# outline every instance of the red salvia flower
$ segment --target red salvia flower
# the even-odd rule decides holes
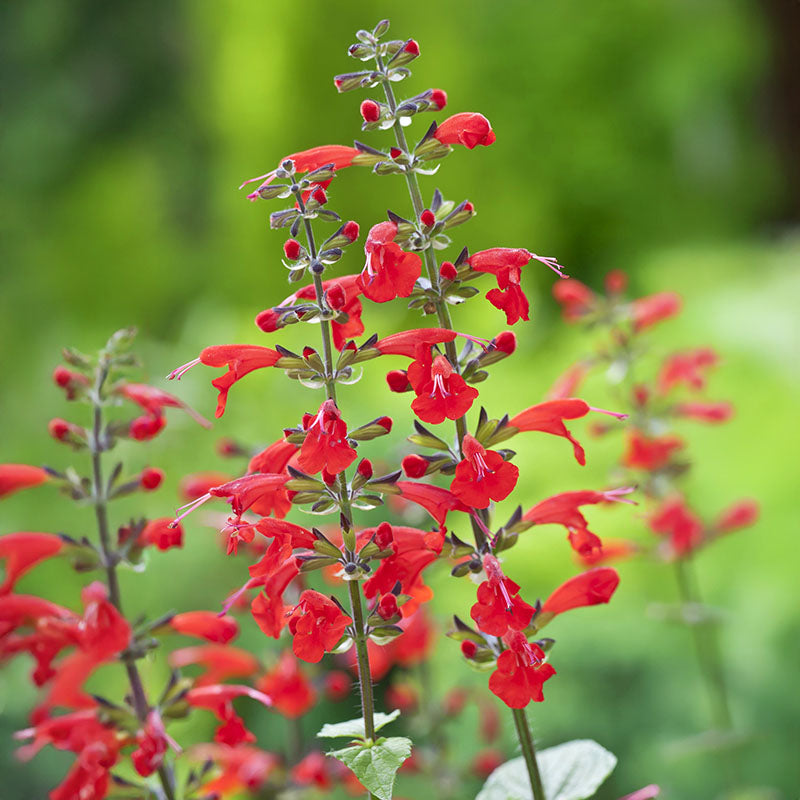
[[[498,658],[497,667],[489,678],[489,689],[511,708],[524,708],[531,701],[540,702],[544,700],[542,689],[544,682],[557,673],[550,664],[544,662],[545,654],[538,645],[529,643],[524,635],[517,631],[511,631],[503,638],[508,649],[503,651]]]
[[[424,508],[436,521],[441,526],[445,525],[447,515],[452,509],[469,513],[470,507],[464,504],[455,494],[444,488],[428,484],[405,481],[398,481],[395,485],[400,491],[403,498]]]
[[[333,400],[326,400],[322,404],[317,415],[306,414],[303,419],[303,428],[308,432],[301,447],[298,462],[300,469],[309,474],[313,474],[325,469],[330,475],[335,475],[346,469],[357,457],[356,451],[346,442],[347,430],[346,424],[341,418],[340,412]]]
[[[670,554],[679,557],[686,556],[702,543],[704,536],[704,526],[702,522],[688,507],[682,497],[676,496],[663,501],[648,521],[649,527],[657,534],[668,537]]]
[[[339,670],[334,670],[326,673],[324,680],[325,694],[328,699],[334,701],[339,701],[347,698],[350,694],[352,686],[352,680],[346,672]]]
[[[670,434],[650,438],[637,429],[629,429],[627,436],[627,449],[623,456],[622,463],[627,467],[649,471],[655,471],[668,464],[675,453],[684,447],[684,443],[678,436]]]
[[[674,409],[674,413],[678,416],[708,423],[720,423],[728,421],[733,415],[734,411],[733,406],[727,402],[706,402],[692,401],[677,404]]]
[[[50,476],[45,470],[38,467],[22,464],[0,464],[0,498],[10,495],[19,490],[36,486],[48,480]]]
[[[281,765],[282,759],[275,754],[242,744],[233,747],[211,743],[205,743],[193,747],[190,752],[191,757],[203,763],[212,762],[222,773],[209,782],[204,784],[200,790],[201,796],[218,797],[227,797],[245,790],[256,792],[268,779],[273,771]]]
[[[706,384],[706,377],[705,372],[718,364],[719,357],[711,348],[701,348],[695,350],[671,354],[665,359],[658,376],[658,389],[661,394],[666,394],[674,387],[683,384],[689,388],[696,391],[702,390]]]
[[[139,546],[153,546],[162,552],[174,547],[183,548],[183,529],[180,523],[174,524],[173,518],[157,518],[148,522],[142,531],[138,541]]]
[[[300,573],[295,559],[289,559],[277,571],[270,575],[260,579],[263,583],[264,591],[255,597],[251,605],[251,611],[255,620],[259,627],[266,635],[278,638],[282,629],[286,623],[286,615],[289,609],[283,604],[283,594],[290,582]]]
[[[176,614],[170,619],[169,624],[174,631],[181,634],[204,639],[210,642],[224,645],[235,639],[239,632],[238,622],[231,616],[221,616],[215,612],[198,610]]]
[[[722,513],[715,523],[713,528],[719,533],[728,533],[752,525],[758,520],[759,512],[759,506],[754,500],[741,500],[722,512]]]
[[[563,419],[575,419],[585,416],[591,409],[589,405],[582,400],[574,398],[547,401],[526,409],[510,419],[509,425],[521,431],[539,431],[562,437],[568,440],[573,446],[575,457],[579,464],[585,465],[585,452],[581,445],[571,434],[564,424]]]
[[[255,737],[244,727],[242,719],[236,714],[233,705],[233,700],[239,697],[246,696],[259,702],[268,707],[272,706],[272,699],[263,693],[249,686],[237,685],[209,685],[190,689],[185,696],[187,703],[194,708],[202,708],[210,711],[223,723],[217,730],[215,734],[215,741],[235,747],[242,743],[255,741]]]
[[[296,718],[301,716],[311,709],[316,701],[316,692],[301,668],[297,659],[287,651],[283,651],[276,665],[257,681],[257,688],[269,696],[273,698],[273,707],[280,713],[289,718]]]
[[[230,645],[214,644],[208,644],[183,648],[171,652],[168,659],[170,666],[180,669],[192,665],[199,665],[206,669],[204,673],[194,680],[194,686],[199,687],[213,685],[233,677],[241,678],[253,675],[258,671],[259,665],[257,659],[247,651]]]
[[[487,508],[492,500],[497,501],[505,499],[515,487],[519,474],[518,467],[505,461],[498,452],[485,450],[478,440],[466,433],[462,443],[463,460],[456,466],[455,477],[450,487],[453,494],[466,504],[474,508]]]
[[[581,384],[589,373],[590,368],[587,364],[579,363],[568,368],[554,383],[547,394],[547,400],[557,400],[568,399],[574,396]]]
[[[556,615],[575,608],[605,603],[609,602],[619,583],[619,575],[613,568],[603,567],[598,567],[580,574],[568,580],[554,591],[548,598],[542,608],[542,614],[549,614]]]
[[[440,143],[449,145],[456,144],[461,144],[469,149],[473,149],[478,145],[488,146],[496,142],[496,137],[487,118],[480,113],[472,112],[462,112],[449,117],[437,127],[433,135]]]
[[[184,476],[179,483],[179,494],[184,500],[189,501],[196,500],[208,494],[211,489],[222,484],[229,482],[233,479],[230,475],[224,473],[212,471],[194,473]]]
[[[459,335],[455,331],[442,328],[422,328],[402,331],[388,336],[377,341],[374,346],[382,355],[403,355],[413,359],[416,355],[420,346],[429,346],[453,341]]]
[[[170,741],[159,712],[154,709],[149,712],[145,724],[136,734],[137,749],[131,753],[131,758],[134,768],[138,774],[145,777],[150,775],[161,766]]]
[[[482,632],[495,636],[503,636],[509,629],[523,630],[530,622],[535,609],[519,597],[520,586],[503,574],[498,561],[493,555],[487,555],[482,559],[487,579],[479,585],[477,592],[477,602],[472,606],[470,615]]]
[[[0,595],[9,593],[19,579],[27,572],[42,561],[55,556],[64,548],[64,542],[59,536],[47,533],[31,532],[17,532],[3,535],[0,539],[0,561],[4,561],[5,578],[0,585]]]
[[[320,751],[312,751],[291,769],[291,777],[293,781],[301,786],[308,786],[312,785],[324,792],[329,791],[333,785],[330,772],[329,761]]]
[[[298,658],[311,663],[316,663],[320,661],[325,652],[331,651],[339,642],[347,625],[352,624],[352,619],[341,611],[338,605],[329,598],[314,590],[306,590],[300,595],[300,599],[289,617],[288,625],[293,637],[293,651]]]
[[[592,311],[597,301],[597,297],[591,289],[579,280],[573,279],[568,279],[554,283],[552,291],[554,297],[561,306],[563,318],[568,322],[573,322]]]
[[[217,408],[215,414],[217,418],[223,416],[226,406],[228,393],[232,385],[254,370],[274,366],[282,356],[274,349],[252,345],[218,345],[205,348],[198,358],[172,371],[168,376],[169,380],[179,379],[192,367],[200,363],[213,367],[227,367],[228,371],[223,375],[213,380],[212,384],[219,392]]]
[[[476,388],[468,386],[463,378],[457,374],[447,358],[441,354],[431,359],[431,351],[429,345],[421,345],[418,349],[416,358],[409,366],[407,376],[417,396],[411,404],[412,411],[423,421],[434,424],[442,423],[445,418],[455,420],[466,414],[479,394]]]
[[[359,278],[359,285],[364,296],[374,302],[383,303],[399,297],[409,297],[421,272],[422,261],[419,255],[403,251],[399,245],[394,242],[397,232],[397,223],[386,221],[373,226],[368,234],[365,246],[366,264]]]
[[[344,168],[352,165],[353,161],[360,151],[353,147],[337,145],[323,145],[286,156],[279,161],[283,162],[289,160],[294,162],[295,171],[299,173],[309,172],[330,164],[336,169]],[[258,188],[246,197],[252,201],[258,199],[259,195],[258,190],[270,184],[275,178],[276,169],[263,175],[245,181],[240,185],[240,189],[250,183],[261,182]]]
[[[147,418],[155,425],[159,420],[162,428],[164,408],[178,408],[187,412],[189,416],[204,427],[210,428],[211,424],[187,404],[175,396],[156,388],[145,384],[123,383],[115,389],[115,391],[144,410]]]
[[[680,311],[682,304],[680,296],[672,292],[661,292],[634,300],[631,306],[631,316],[635,332],[639,332],[661,321],[674,316]]]

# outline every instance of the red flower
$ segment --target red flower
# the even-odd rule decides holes
[[[352,624],[352,619],[341,611],[338,605],[329,598],[314,590],[305,590],[290,616],[288,624],[293,637],[293,651],[297,657],[311,663],[316,663],[320,661],[325,652],[331,651],[339,642],[347,625]]]
[[[752,500],[741,500],[733,505],[722,513],[714,525],[715,530],[719,533],[727,533],[752,525],[757,521],[759,514],[759,508],[757,503]]]
[[[174,547],[183,548],[183,529],[179,522],[176,526],[171,518],[155,518],[147,523],[140,536],[138,542],[140,546],[152,545],[162,552]]]
[[[181,479],[179,486],[179,494],[185,500],[189,501],[198,499],[209,493],[210,489],[228,482],[233,479],[228,475],[220,472],[209,471],[190,474]]]
[[[686,402],[675,405],[675,414],[679,416],[703,422],[714,423],[721,423],[730,419],[733,415],[734,410],[732,405],[727,402]]]
[[[331,779],[328,761],[320,751],[312,751],[291,769],[291,776],[293,781],[302,786],[314,785],[319,789],[326,792],[332,788],[333,784]]]
[[[636,555],[640,549],[635,542],[622,539],[607,539],[601,543],[600,548],[595,548],[587,552],[579,553],[579,561],[586,566],[592,566],[613,561],[618,561]]]
[[[239,634],[239,627],[237,621],[231,616],[220,616],[216,612],[199,610],[176,614],[170,619],[169,624],[174,631],[181,634],[201,638],[213,643],[226,644],[233,640]]]
[[[449,145],[456,144],[462,144],[470,150],[479,145],[487,146],[495,143],[496,137],[487,118],[476,112],[462,112],[449,117],[437,127],[433,135],[440,143]]]
[[[50,476],[45,470],[38,467],[21,464],[0,464],[0,498],[4,497],[20,490],[38,485],[48,480]]]
[[[568,580],[554,591],[548,598],[542,608],[542,613],[556,615],[575,608],[605,603],[609,602],[619,583],[619,575],[613,568],[603,567],[598,567],[580,574]]]
[[[568,368],[555,382],[552,386],[547,395],[547,400],[557,400],[568,399],[574,396],[579,387],[589,372],[589,367],[583,363],[578,363]]]
[[[296,718],[305,714],[316,703],[316,693],[312,685],[304,674],[297,660],[288,651],[284,651],[273,668],[260,678],[257,684],[257,688],[273,698],[273,707],[280,713],[289,718]]]
[[[412,329],[395,333],[377,341],[374,346],[382,355],[403,355],[413,359],[416,355],[420,346],[425,346],[429,347],[436,344],[446,343],[454,340],[458,335],[455,331],[442,328],[423,328],[419,329]]]
[[[439,355],[432,359],[430,347],[422,344],[418,349],[416,360],[412,361],[408,369],[408,379],[417,396],[411,404],[411,408],[422,421],[434,424],[442,423],[445,418],[455,420],[466,414],[479,394],[476,388],[468,386],[463,378],[455,372],[453,367],[445,356]]]
[[[507,760],[502,752],[494,748],[488,748],[481,751],[474,756],[471,768],[474,774],[480,778],[485,780],[490,774]]]
[[[669,547],[672,554],[678,557],[686,556],[702,543],[704,536],[704,526],[701,520],[687,507],[683,498],[678,495],[663,502],[648,521],[649,526],[656,534],[668,536]]]
[[[158,711],[154,709],[149,712],[144,726],[136,734],[137,749],[131,753],[131,758],[134,768],[138,774],[145,777],[150,775],[161,766],[169,742],[163,722]]]
[[[277,639],[286,622],[286,614],[289,610],[283,603],[283,594],[290,582],[300,573],[295,559],[290,559],[272,574],[268,575],[264,581],[264,591],[255,597],[251,605],[251,611],[255,620],[262,632]]]
[[[580,465],[585,465],[585,453],[579,442],[574,439],[564,424],[563,419],[576,419],[584,416],[592,409],[583,400],[572,398],[547,401],[528,408],[511,418],[509,425],[521,431],[538,431],[548,433],[565,438],[572,443],[576,460]]]
[[[521,632],[512,631],[503,638],[508,648],[498,656],[497,668],[489,678],[489,689],[511,708],[524,708],[530,701],[539,702],[544,700],[542,689],[543,683],[557,673],[552,666],[544,662],[545,654],[538,645],[529,643]]]
[[[397,234],[397,223],[386,221],[373,226],[369,232],[365,245],[366,265],[359,278],[359,285],[364,296],[374,302],[383,303],[399,297],[408,297],[413,290],[417,279],[420,277],[422,262],[419,255],[403,251],[394,241]]]
[[[400,491],[403,498],[426,509],[439,525],[444,525],[449,511],[456,510],[469,513],[470,507],[464,504],[455,494],[444,488],[427,484],[404,481],[398,481],[395,485]]]
[[[567,322],[573,322],[591,311],[597,301],[597,297],[593,291],[579,280],[573,279],[567,279],[553,284],[553,295],[557,302],[561,305],[563,317]]]
[[[195,687],[202,687],[217,684],[232,677],[248,677],[256,673],[259,668],[258,660],[247,651],[230,645],[212,644],[208,644],[177,649],[171,652],[168,658],[169,664],[174,668],[184,668],[190,665],[201,665],[206,671],[194,680]]]
[[[222,770],[222,774],[202,786],[199,793],[203,796],[214,797],[226,797],[244,790],[256,791],[266,782],[270,775],[281,763],[280,757],[275,754],[241,744],[234,747],[209,743],[194,746],[191,751],[192,757],[204,763],[212,761],[217,768]]]
[[[337,145],[323,145],[286,156],[280,160],[281,163],[287,160],[294,161],[295,172],[302,173],[315,170],[328,164],[333,164],[334,169],[340,169],[350,166],[360,151],[352,147]],[[252,201],[259,198],[259,189],[270,184],[275,178],[276,169],[264,175],[245,181],[240,185],[240,189],[251,182],[262,181],[257,189],[246,197]]]
[[[450,486],[452,493],[466,504],[474,508],[487,508],[492,500],[497,501],[505,499],[515,487],[519,474],[518,467],[505,461],[498,452],[485,450],[478,440],[466,433],[462,443],[463,460],[456,466],[455,477]]]
[[[621,462],[627,467],[649,471],[655,471],[668,464],[674,453],[683,448],[685,443],[676,435],[666,435],[658,437],[648,437],[636,429],[630,429],[628,433],[628,440],[627,449]]]
[[[631,306],[631,316],[635,333],[639,332],[663,320],[674,316],[680,311],[682,304],[680,296],[672,292],[661,292],[634,300]]]
[[[124,383],[115,389],[116,392],[141,407],[146,414],[132,421],[129,433],[134,439],[143,440],[151,438],[159,433],[165,426],[164,409],[168,407],[182,409],[188,413],[190,417],[206,428],[212,427],[210,423],[185,403],[175,396],[154,387],[144,384]]]
[[[701,348],[691,351],[675,353],[665,359],[658,376],[658,386],[660,394],[666,394],[677,385],[684,384],[689,388],[697,391],[703,389],[706,384],[706,376],[704,372],[715,366],[719,360],[717,354],[709,348]]]
[[[504,575],[496,558],[491,555],[485,555],[483,561],[487,580],[481,583],[477,592],[477,602],[472,606],[470,614],[482,632],[495,636],[503,636],[509,629],[522,630],[530,623],[534,608],[522,600],[518,594],[520,586]]]
[[[142,489],[146,491],[152,491],[158,488],[164,480],[164,473],[161,469],[147,467],[139,474],[139,483]]]
[[[327,699],[334,701],[339,701],[344,699],[349,696],[352,686],[352,681],[350,677],[346,672],[339,670],[327,672],[324,679],[325,692]]]
[[[235,747],[241,743],[255,741],[255,737],[244,727],[242,719],[235,712],[232,701],[236,698],[246,696],[256,700],[268,707],[272,705],[271,698],[259,691],[248,686],[236,685],[213,685],[192,688],[186,693],[185,698],[189,705],[194,708],[201,708],[211,711],[223,724],[217,730],[215,734],[215,741]]]
[[[347,442],[347,425],[341,418],[340,412],[333,400],[325,400],[321,406],[317,415],[307,414],[303,416],[303,428],[308,432],[301,447],[298,462],[300,469],[307,473],[312,474],[319,472],[323,469],[333,476],[346,469],[357,457],[356,451]]]
[[[228,367],[228,371],[223,375],[213,380],[212,384],[219,392],[217,407],[215,415],[218,419],[224,414],[229,390],[233,384],[254,370],[274,366],[281,357],[280,353],[269,348],[252,345],[218,345],[205,348],[197,358],[169,373],[168,379],[179,379],[192,367],[199,363],[213,367]]]
[[[0,595],[9,593],[20,578],[37,564],[58,554],[64,546],[64,542],[59,536],[47,533],[31,532],[17,532],[3,535],[0,539],[0,561],[5,561],[5,578],[0,585]]]

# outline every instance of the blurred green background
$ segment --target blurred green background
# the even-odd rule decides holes
[[[441,86],[449,95],[448,113],[472,109],[488,115],[498,136],[496,146],[451,154],[435,178],[422,178],[426,197],[438,185],[449,199],[472,199],[479,216],[457,233],[457,247],[523,246],[560,259],[574,276],[596,285],[610,267],[627,269],[635,293],[675,289],[685,297],[685,313],[655,333],[662,350],[699,345],[717,347],[725,362],[712,381],[711,397],[734,400],[738,415],[724,428],[685,427],[696,464],[686,492],[709,517],[740,496],[755,496],[763,507],[758,526],[723,540],[697,559],[707,601],[728,610],[723,639],[737,725],[751,736],[740,755],[741,787],[770,787],[776,798],[796,797],[800,657],[795,547],[799,292],[797,62],[790,43],[798,24],[795,2],[625,1],[609,4],[522,2],[288,3],[29,0],[0,10],[0,58],[4,82],[0,201],[3,248],[0,302],[2,461],[68,465],[72,456],[46,438],[47,420],[83,411],[66,407],[49,378],[63,344],[96,350],[114,329],[133,324],[141,330],[138,347],[153,382],[209,344],[229,342],[304,344],[299,326],[269,340],[252,325],[254,314],[288,294],[279,260],[282,237],[267,230],[268,203],[248,204],[237,183],[272,168],[283,154],[325,143],[387,145],[389,134],[359,132],[361,93],[336,95],[331,75],[355,68],[344,53],[356,30],[389,16],[394,36],[417,38],[423,53],[401,95]],[[676,754],[676,743],[704,729],[708,712],[686,632],[648,619],[647,604],[674,600],[673,573],[663,565],[638,561],[621,564],[622,585],[611,607],[569,614],[547,629],[558,641],[546,703],[530,708],[537,740],[544,747],[572,738],[596,738],[621,760],[599,797],[612,799],[653,781],[668,800],[718,797],[725,770],[714,754]],[[233,389],[228,412],[210,434],[175,414],[165,434],[150,445],[124,448],[134,470],[146,462],[167,469],[168,485],[155,495],[126,502],[119,514],[171,514],[178,478],[189,470],[232,467],[213,452],[219,435],[266,444],[318,398],[274,375],[255,375]],[[517,326],[519,353],[495,369],[481,396],[495,416],[538,401],[556,376],[590,346],[586,338],[562,324],[549,291],[552,276],[544,268],[525,274],[533,321]],[[243,563],[223,560],[211,531],[190,522],[185,550],[152,555],[146,575],[124,575],[130,613],[216,606],[244,572]],[[574,425],[588,446],[589,465],[579,469],[563,441],[531,436],[517,446],[523,476],[517,500],[527,506],[554,492],[603,486],[619,452],[619,440],[589,441],[584,425]],[[49,751],[23,767],[13,761],[10,732],[23,726],[36,697],[25,679],[27,664],[16,663],[0,675],[2,798],[39,800],[56,783],[71,758]],[[367,229],[390,209],[407,216],[410,207],[402,181],[351,168],[331,185],[331,206]],[[509,558],[509,571],[529,594],[545,596],[576,569],[559,528],[528,532]],[[3,501],[2,532],[25,529],[91,533],[90,510],[74,511],[46,488]],[[346,418],[362,420],[383,412],[407,420],[407,398],[384,391],[382,364],[341,397]],[[76,605],[79,584],[58,565],[47,564],[25,579],[20,589]],[[448,579],[445,567],[432,573],[436,615],[468,614],[472,586]],[[433,667],[437,688],[485,681],[458,664],[456,645],[442,638]],[[589,515],[597,534],[648,539],[637,513],[621,509]],[[455,313],[456,327],[490,337],[504,325],[501,313],[477,303]],[[193,372],[174,390],[210,417],[216,401],[206,374]],[[366,329],[383,335],[417,320],[394,307],[365,310]],[[466,764],[480,746],[469,725],[453,726],[455,760]],[[249,718],[266,747],[285,736],[282,720]],[[247,622],[243,641],[258,652],[269,646]],[[337,269],[353,273],[363,264],[356,246]],[[604,385],[598,380],[583,395],[602,407]],[[510,716],[504,715],[505,753],[514,753]]]

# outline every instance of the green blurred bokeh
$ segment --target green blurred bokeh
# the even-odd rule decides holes
[[[435,178],[422,178],[427,196],[438,185],[449,199],[471,198],[479,216],[457,234],[458,247],[523,246],[560,259],[574,276],[596,284],[609,267],[626,268],[636,293],[673,289],[684,295],[686,313],[657,332],[662,349],[710,344],[724,356],[710,393],[735,401],[738,416],[724,428],[685,427],[696,463],[687,494],[707,516],[743,495],[758,498],[764,515],[757,527],[723,540],[697,560],[706,599],[729,614],[723,637],[736,721],[751,737],[740,755],[741,786],[774,787],[776,797],[796,797],[800,654],[794,553],[798,378],[798,242],[785,222],[791,193],[765,108],[775,47],[763,6],[742,2],[512,2],[288,3],[30,0],[3,8],[0,26],[4,80],[0,212],[3,233],[0,404],[4,424],[0,461],[67,465],[71,458],[45,436],[48,419],[72,413],[49,381],[62,344],[96,350],[114,329],[134,323],[142,332],[137,346],[154,381],[210,343],[271,342],[251,324],[254,314],[289,294],[279,261],[281,236],[266,229],[267,203],[248,204],[236,184],[273,167],[281,155],[318,144],[362,141],[386,147],[388,134],[360,134],[359,93],[336,95],[330,77],[354,67],[344,52],[355,30],[388,15],[396,37],[415,36],[423,50],[406,93],[436,85],[449,93],[449,112],[476,110],[488,115],[498,136],[496,146],[450,155]],[[673,576],[666,566],[638,561],[621,564],[622,586],[611,607],[568,614],[552,628],[558,677],[547,685],[547,702],[530,710],[537,739],[543,747],[572,738],[594,738],[616,753],[621,763],[599,797],[610,799],[656,781],[668,800],[716,797],[725,782],[724,766],[711,754],[676,755],[676,742],[704,729],[708,711],[686,632],[648,619],[647,604],[674,600]],[[168,470],[168,485],[156,495],[126,503],[123,514],[170,515],[179,476],[193,469],[231,468],[213,452],[218,435],[266,444],[318,399],[278,376],[256,375],[234,388],[228,412],[210,434],[175,416],[163,437],[149,445],[122,448],[136,466],[149,461]],[[525,275],[534,319],[517,327],[520,352],[495,370],[481,397],[494,415],[538,401],[558,374],[587,349],[588,340],[562,324],[549,293],[552,276],[543,269]],[[152,555],[146,574],[123,576],[130,613],[216,606],[242,575],[242,564],[224,561],[209,530],[190,523],[185,550]],[[523,506],[558,491],[602,486],[619,452],[619,440],[588,441],[589,466],[578,469],[563,442],[532,437],[518,446]],[[2,799],[42,798],[70,760],[49,751],[23,767],[13,762],[9,733],[23,725],[36,696],[25,680],[27,665],[15,664],[0,676]],[[406,216],[410,208],[402,181],[351,168],[331,185],[332,207],[367,227],[384,218],[386,207]],[[544,595],[576,569],[559,530],[528,533],[509,559],[509,570],[531,595]],[[28,529],[91,533],[91,518],[42,489],[3,501],[2,532]],[[387,394],[378,367],[341,398],[348,419],[387,414],[407,420],[407,398]],[[76,605],[79,584],[58,565],[44,565],[20,588]],[[472,587],[448,579],[444,568],[432,575],[438,617],[468,613]],[[433,666],[438,688],[484,681],[459,665],[455,645],[443,638]],[[622,508],[590,517],[598,534],[648,539],[636,514]],[[477,302],[455,316],[456,327],[489,337],[502,327],[502,314]],[[178,388],[182,397],[210,416],[216,402],[205,375],[192,372]],[[365,311],[367,330],[384,334],[418,319],[384,307]],[[465,764],[480,746],[469,725],[453,726],[454,750]],[[263,743],[277,744],[285,734],[281,720],[252,719]],[[268,649],[251,624],[243,640],[257,651]],[[351,272],[362,268],[356,247],[337,270]],[[600,380],[586,387],[596,405],[603,405],[605,388]],[[306,331],[291,329],[279,341],[296,349]],[[503,733],[507,755],[514,754],[509,717]]]

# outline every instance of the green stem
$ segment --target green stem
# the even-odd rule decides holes
[[[118,557],[112,546],[107,508],[107,493],[103,478],[101,455],[105,447],[101,444],[103,422],[102,415],[102,394],[109,370],[109,363],[102,356],[97,371],[92,400],[93,404],[93,427],[89,443],[92,465],[92,494],[101,550],[111,602],[123,616],[122,601],[117,572]],[[125,651],[121,656],[128,676],[135,713],[140,723],[145,725],[150,708],[135,659],[129,652]],[[163,763],[157,769],[165,800],[176,800],[171,772]]]
[[[374,719],[374,701],[367,646],[366,630],[359,582],[355,580],[347,581],[353,618],[360,687],[361,691],[362,711],[367,739],[374,740],[375,736]]]
[[[546,800],[537,761],[532,737],[525,709],[512,709],[513,716],[518,737],[529,776],[534,800]]]
[[[701,673],[705,682],[710,702],[713,723],[719,730],[731,730],[733,726],[719,645],[714,623],[704,622],[689,624]],[[692,604],[697,605],[701,603],[696,579],[692,574],[692,564],[689,558],[675,560],[675,569],[680,598],[683,605]]]

